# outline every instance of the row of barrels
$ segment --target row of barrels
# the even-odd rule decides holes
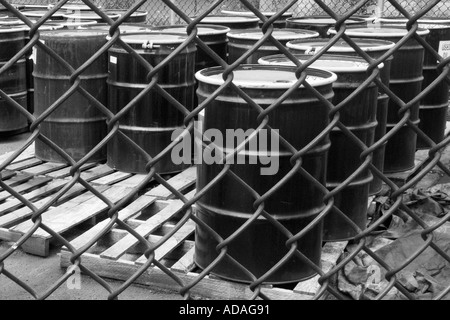
[[[81,77],[81,85],[91,96],[117,114],[126,108],[131,110],[120,120],[121,132],[152,156],[156,156],[171,143],[174,128],[183,128],[184,116],[155,89],[140,98],[139,93],[148,85],[147,75],[149,71],[120,46],[115,45],[101,58],[96,60]],[[353,239],[359,233],[336,210],[340,211],[362,230],[366,228],[368,194],[379,192],[375,178],[367,168],[334,198],[335,208],[325,216],[322,223],[317,223],[318,217],[326,211],[321,190],[299,172],[267,200],[264,209],[274,217],[294,236],[313,222],[313,227],[294,244],[312,262],[319,265],[322,241],[338,241]],[[41,132],[76,160],[83,158],[107,135],[106,117],[96,108],[95,103],[76,91],[41,124]],[[192,42],[160,72],[157,84],[190,111],[211,96],[223,83],[223,70]],[[234,71],[234,82],[262,107],[267,108],[297,82],[296,69],[271,43],[267,43]],[[355,50],[345,42],[339,41],[311,68],[307,69],[308,83],[337,106],[367,79],[368,63],[357,56]],[[230,176],[226,176],[197,202],[197,216],[224,238],[234,233],[254,214],[254,198],[243,186]],[[329,109],[302,85],[271,116],[271,126],[280,130],[280,135],[298,150],[303,149],[330,124]],[[302,166],[319,183],[333,191],[363,165],[364,160],[360,159],[361,149],[339,130],[333,130],[328,139],[324,139],[302,158]],[[398,109],[386,95],[380,93],[376,85],[371,84],[341,110],[340,121],[368,147],[391,130],[389,125],[398,123]],[[246,228],[246,237],[239,237],[228,246],[228,254],[259,278],[288,254],[290,248],[286,248],[287,234],[266,219],[260,218]],[[379,66],[382,81],[404,100],[409,101],[422,89],[422,68],[425,51],[413,38],[399,51]],[[67,61],[74,68],[80,67],[106,43],[109,26],[98,25],[75,30],[41,31],[41,40]],[[156,27],[124,25],[122,39],[155,67],[186,39],[185,26]],[[253,129],[257,127],[258,112],[232,90],[227,90],[214,100],[204,113],[203,130],[217,129],[225,136],[226,130]],[[38,47],[34,58],[35,116],[41,116],[70,88],[70,73]],[[214,25],[199,27],[199,36],[225,60],[231,64],[263,36],[259,29],[231,30],[230,26]],[[121,171],[143,173],[148,160],[124,136],[116,135],[104,150],[91,157],[91,161],[100,161],[106,157],[108,165]],[[406,32],[404,27],[350,27],[348,32],[362,49],[375,59],[385,55]],[[274,175],[260,175],[264,164],[233,166],[233,172],[262,196],[292,171],[291,153],[282,146],[278,153],[279,169]],[[273,36],[295,53],[300,61],[305,61],[327,43],[317,31],[286,28],[274,31]],[[297,282],[314,275],[315,271],[296,255],[268,278],[267,283]],[[199,225],[196,235],[196,263],[204,269],[217,258],[217,239]],[[232,262],[224,259],[213,272],[227,279],[249,282],[250,277]],[[214,164],[198,166],[198,189],[204,188],[222,171],[222,165]],[[41,141],[36,142],[36,155],[46,161],[64,161],[58,153]],[[401,129],[399,148],[415,153],[416,147],[409,127]],[[183,169],[167,157],[159,162],[156,169],[160,172],[174,172]],[[250,164],[259,155],[249,152],[244,155]],[[22,30],[12,38],[22,38],[22,46],[26,41],[26,33]],[[376,164],[381,172],[386,172],[386,160]],[[429,29],[421,29],[418,34],[428,39]],[[418,108],[412,112],[411,120],[418,118]],[[400,91],[406,84],[410,85],[404,94]],[[392,161],[400,161],[396,155]]]

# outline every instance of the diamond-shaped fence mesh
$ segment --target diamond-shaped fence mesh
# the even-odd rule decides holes
[[[116,298],[145,276],[147,283],[174,288],[187,300],[200,293],[218,298],[226,288],[231,298],[268,299],[302,295],[302,284],[315,276],[317,287],[309,299],[333,298],[414,299],[424,296],[442,300],[448,296],[450,285],[445,276],[450,262],[447,225],[450,215],[445,209],[433,218],[413,206],[430,199],[443,206],[449,201],[444,189],[414,189],[433,175],[450,176],[444,157],[450,138],[444,135],[436,144],[419,126],[419,105],[441,85],[446,93],[445,118],[448,105],[448,47],[434,47],[427,41],[428,31],[415,22],[428,16],[446,17],[447,1],[385,2],[383,15],[404,17],[407,21],[387,37],[376,32],[352,35],[352,28],[344,23],[354,15],[375,13],[378,3],[371,1],[282,1],[158,0],[129,2],[84,0],[76,4],[86,6],[112,27],[103,30],[95,28],[47,31],[50,16],[72,2],[59,0],[44,17],[32,20],[8,0],[0,0],[11,16],[22,21],[22,26],[3,26],[0,71],[0,106],[22,124],[29,123],[30,137],[22,147],[0,163],[0,223],[11,237],[0,257],[0,277],[6,277],[38,299],[48,298],[79,270],[105,288],[105,297]],[[63,245],[67,273],[44,292],[37,292],[8,267],[8,260],[16,252],[50,238]],[[232,31],[227,41],[229,57],[212,49],[213,40],[200,37],[199,24],[208,15],[222,15],[223,10],[254,12],[263,21],[260,37],[231,61]],[[293,41],[291,47],[276,37],[272,23],[288,11],[296,17],[325,14],[337,20],[330,38],[317,39],[318,46],[300,46],[309,39]],[[117,289],[110,286],[86,254],[97,254],[106,238],[117,242],[99,254],[99,258],[114,261],[125,255],[133,257],[131,271],[121,273],[123,284]],[[148,25],[185,24],[186,35],[159,33],[147,26],[145,31],[125,33],[124,19],[138,10],[148,10]],[[33,160],[49,170],[65,170],[64,178],[22,187],[14,170],[32,167]],[[34,62],[34,112],[27,106],[23,88],[4,79],[23,69],[31,57]],[[252,56],[263,50],[265,41],[271,41],[290,66],[249,65]],[[66,221],[85,222],[101,211],[105,214],[85,233],[74,240],[65,234]],[[114,179],[125,176],[131,179],[119,186],[101,184],[92,171],[114,169]],[[310,68],[311,63],[323,59],[347,61],[351,67],[332,71]],[[195,190],[179,188],[175,173],[196,168]],[[327,266],[325,244],[344,245],[345,254]],[[384,51],[374,56],[363,41],[376,37],[385,44]],[[243,138],[224,147],[220,137],[232,131],[244,130]],[[375,162],[375,155],[384,149],[395,165],[380,167]],[[102,9],[128,9],[126,16],[113,21]],[[201,51],[216,68],[201,69],[195,60]],[[330,55],[337,44],[346,47],[354,56]],[[435,77],[425,85],[422,70],[434,69]],[[403,165],[396,162],[412,149],[413,157]],[[371,195],[368,187],[376,180],[383,187]],[[154,194],[157,187],[170,195],[163,201]],[[426,151],[416,158],[416,137]],[[184,159],[176,164],[172,156],[178,153]],[[276,12],[270,20],[259,12]],[[23,157],[32,147],[36,157]],[[382,123],[385,116],[386,130],[376,131]],[[13,216],[20,224],[2,221]],[[143,210],[156,203],[161,207],[148,211]],[[195,158],[185,151],[195,149],[198,153]],[[21,1],[27,4],[48,4],[36,1]],[[181,258],[169,258],[181,250]],[[229,289],[239,285],[243,293]],[[276,163],[276,172],[266,171]],[[77,216],[69,215],[77,207]]]

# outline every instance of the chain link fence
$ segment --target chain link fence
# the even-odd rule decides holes
[[[340,299],[351,297],[379,300],[387,298],[416,299],[425,296],[436,300],[448,298],[450,283],[440,276],[447,273],[450,261],[447,224],[450,219],[450,213],[444,209],[435,219],[425,219],[413,206],[431,198],[415,190],[431,173],[450,178],[450,171],[444,157],[450,138],[436,144],[421,131],[413,118],[414,104],[447,79],[450,69],[446,60],[418,35],[414,24],[406,37],[414,39],[439,60],[439,78],[411,101],[403,101],[380,79],[378,66],[399,50],[403,43],[399,43],[376,60],[356,49],[369,64],[367,77],[346,99],[334,106],[329,86],[323,82],[312,86],[316,78],[333,78],[330,74],[310,72],[280,42],[271,37],[272,27],[266,30],[263,40],[270,39],[295,65],[295,82],[281,81],[272,100],[268,103],[257,93],[245,89],[233,79],[244,70],[239,65],[261,46],[262,42],[252,46],[242,58],[230,65],[197,37],[197,22],[187,17],[219,13],[223,6],[266,10],[253,1],[167,1],[136,1],[129,10],[151,9],[150,24],[164,24],[183,21],[189,25],[188,35],[160,59],[151,62],[140,55],[141,51],[156,49],[151,41],[145,44],[126,41],[114,26],[111,35],[95,54],[75,67],[59,56],[37,28],[6,0],[0,0],[3,5],[30,27],[27,44],[0,67],[0,78],[34,48],[47,56],[52,65],[61,68],[70,83],[49,106],[47,110],[36,117],[10,95],[6,87],[0,89],[0,96],[6,104],[26,117],[30,123],[31,136],[23,146],[0,164],[1,192],[9,200],[0,204],[10,207],[14,215],[22,214],[22,232],[0,255],[0,276],[6,277],[38,299],[47,299],[79,270],[93,279],[105,290],[105,298],[114,299],[145,276],[147,283],[176,287],[182,297],[189,299],[206,287],[214,298],[226,283],[232,298],[238,296],[233,280],[214,287],[208,285],[219,279],[213,275],[234,270],[249,299],[265,299],[286,297],[267,283],[287,271],[295,273],[299,264],[303,278],[318,275],[318,287],[310,298],[319,299],[329,296]],[[197,126],[196,121],[204,111],[220,110],[216,103],[229,94],[249,109],[234,121],[247,120],[256,131],[224,154],[212,137],[203,142],[203,148],[216,150],[220,165],[199,167],[196,190],[188,193],[179,189],[167,175],[158,173],[157,169],[186,137],[194,136]],[[82,96],[107,126],[108,134],[82,157],[72,156],[43,132],[45,121],[51,119],[65,102],[77,95]],[[36,234],[50,236],[65,247],[67,272],[44,292],[37,292],[8,267],[8,260],[17,251],[28,246]],[[390,132],[371,145],[367,145],[341,120],[341,115],[357,96],[375,85],[399,106],[399,121]],[[138,91],[116,111],[108,105],[83,84],[102,56],[111,50],[129,55],[130,65],[144,73],[146,81],[138,86]],[[165,102],[165,108],[182,118],[182,130],[156,154],[150,154],[126,134],[131,113],[151,94]],[[66,179],[55,181],[54,194],[42,193],[37,198],[16,187],[18,180],[10,180],[18,166],[31,167],[30,163],[13,164],[34,144],[41,144],[59,156],[66,166]],[[405,126],[427,142],[429,147],[416,167],[400,185],[372,164],[373,153],[382,147]],[[222,69],[216,84],[200,88],[198,105],[165,84],[162,69],[185,62],[195,49],[194,42],[214,59]],[[119,154],[125,158],[132,154],[144,159],[145,172],[125,189],[107,191],[86,173],[96,155],[114,141],[120,141],[128,151]],[[287,159],[280,174],[271,179],[247,176],[255,172],[230,165],[225,160],[235,157],[265,130],[275,134]],[[325,184],[322,170],[311,166],[330,147],[329,134],[338,129],[361,153],[361,162],[345,180],[330,191]],[[340,193],[368,171],[384,182],[384,190],[369,218],[368,228],[362,228],[336,205]],[[82,212],[93,210],[92,200],[106,208],[106,217],[75,242],[69,240],[58,227],[66,217],[53,223],[45,212],[60,205],[62,214],[70,211],[63,200],[73,198],[75,189],[91,195]],[[105,282],[90,259],[105,238],[118,236],[128,242],[126,254],[135,255],[132,273],[122,273],[126,278],[120,288],[114,289]],[[312,237],[310,233],[321,229],[325,219],[332,215],[339,218],[357,234],[350,242],[342,258],[327,269],[307,245],[321,240],[321,236]],[[348,1],[348,7],[339,3],[339,11],[331,1],[310,0],[308,5],[294,1],[276,2],[276,9],[285,11],[302,9],[314,14],[322,12],[336,18],[341,14],[353,14],[365,9],[371,1]],[[294,117],[301,125],[280,120],[280,111],[294,99],[301,103],[306,96],[328,118],[321,124]],[[404,240],[398,233],[408,222],[415,225],[413,246],[396,254],[384,247],[379,251],[375,240],[389,222],[397,222],[397,237],[390,233],[389,248],[394,251],[392,239]],[[152,228],[133,218],[157,200],[148,193],[156,186],[170,192],[175,202],[160,202],[168,216],[164,219],[154,213],[146,213]],[[291,202],[300,197],[291,190],[306,194],[305,205],[315,210],[300,214],[302,221],[292,226],[280,217],[294,207]],[[250,252],[239,252],[235,245],[248,241],[257,252],[271,260],[268,267],[262,262],[252,261],[265,267],[255,275],[251,260],[244,262],[237,257],[249,256]],[[198,241],[175,266],[166,257],[173,249],[161,253],[167,246],[188,239]],[[445,15],[446,1],[433,1],[403,9],[402,13],[417,14],[418,19],[430,11]],[[237,214],[234,221],[212,221],[205,211],[218,201],[225,212],[242,210],[245,214]],[[206,251],[214,249],[198,269],[182,267],[184,259]],[[359,45],[345,34],[345,26],[341,25],[331,43],[341,39],[357,49]],[[218,118],[208,116],[206,124],[219,126],[231,113],[223,111]],[[447,204],[449,198],[442,189],[433,193],[434,203]],[[82,0],[110,24],[115,23],[88,0]],[[306,141],[297,142],[298,137],[285,127],[295,128],[305,133]],[[418,260],[434,264],[427,269],[412,269]],[[277,235],[276,242],[264,231],[255,231],[260,224]],[[406,4],[390,0],[385,10],[392,6],[399,10]],[[101,253],[105,257],[122,256],[125,252],[116,252]],[[336,286],[335,277],[345,282],[346,291]],[[116,85],[122,83],[123,70],[116,73]],[[252,239],[254,235],[270,241],[257,243]],[[355,277],[362,272],[365,276],[361,285]],[[180,86],[194,86],[188,81],[180,80]],[[192,78],[193,69],[185,72],[188,80]],[[60,1],[53,11],[68,2]],[[95,5],[110,6],[98,0]],[[198,239],[191,239],[194,228]],[[162,227],[170,219],[173,225]],[[259,185],[254,181],[264,181],[264,186]],[[110,67],[118,63],[114,58]]]

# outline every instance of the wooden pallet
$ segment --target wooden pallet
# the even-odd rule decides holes
[[[67,165],[45,162],[35,158],[33,145],[1,173],[2,181],[31,202],[38,208],[43,206],[59,191],[71,181],[70,169]],[[77,183],[50,208],[42,214],[43,223],[59,234],[64,235],[71,234],[71,237],[77,236],[91,226],[105,218],[109,207],[92,193],[88,191],[81,184]],[[100,164],[88,164],[83,167],[81,177],[92,185],[113,203],[117,203],[144,179],[145,175],[123,173],[112,169],[106,165]],[[8,192],[0,188],[0,240],[16,242],[34,226],[31,220],[32,210],[25,206]],[[39,228],[33,235],[22,247],[25,252],[36,255],[45,257],[49,255],[50,244],[55,240],[50,234]],[[142,210],[151,204],[154,199],[169,199],[173,196],[167,189],[161,186],[150,185],[130,206],[136,210]],[[170,179],[170,184],[180,191],[187,191],[195,186],[195,168],[191,167]],[[0,163],[7,159],[9,155],[0,156]]]
[[[101,277],[124,281],[132,277],[142,266],[148,260],[143,256],[144,250],[135,237],[116,226],[99,240],[94,246],[81,256],[82,264]],[[119,215],[121,220],[125,222],[141,235],[152,243],[156,243],[165,235],[172,230],[181,217],[183,202],[176,200],[159,200],[153,197],[152,204],[142,213],[135,209],[140,207],[136,205],[131,208],[125,208]],[[195,226],[194,222],[188,222],[166,242],[155,251],[156,259],[171,270],[185,283],[189,283],[196,279],[201,271],[194,263],[194,256],[195,252],[194,243]],[[223,300],[236,299],[241,300],[250,298],[252,294],[247,285],[228,281],[212,276],[208,276],[190,291],[193,295],[209,299],[219,299]],[[274,286],[265,286],[263,292],[272,299],[289,300],[311,300],[320,288],[318,276],[310,280],[298,283],[293,290]],[[180,286],[171,278],[157,267],[152,266],[134,283],[172,292],[178,292]],[[322,263],[323,272],[329,272],[336,264],[347,246],[347,242],[327,243],[323,248]],[[70,243],[76,249],[82,248],[105,228],[108,221],[103,221]],[[72,254],[63,246],[61,253],[61,268],[71,268],[70,258]],[[193,196],[192,192],[187,195],[188,199]]]

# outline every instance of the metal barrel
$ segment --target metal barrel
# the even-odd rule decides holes
[[[119,27],[121,34],[126,33],[134,33],[149,32],[153,26],[147,24],[139,23],[122,23]],[[97,23],[93,24],[84,26],[79,26],[78,29],[98,30],[102,30],[107,31],[109,32],[112,26],[106,23]]]
[[[55,143],[77,162],[98,145],[106,136],[107,131],[106,116],[96,108],[94,103],[83,96],[80,92],[76,91],[42,122],[40,132]],[[44,43],[74,68],[79,68],[105,45],[107,32],[98,30],[57,30],[41,32],[40,40]],[[33,71],[35,90],[35,113],[37,117],[41,115],[65,93],[71,88],[70,78],[71,73],[43,50],[37,46],[36,53],[36,63]],[[107,86],[106,81],[108,77],[107,60],[107,55],[105,54],[96,60],[92,64],[80,77],[82,87],[101,103],[107,105]],[[45,161],[58,162],[66,161],[54,150],[39,140],[36,140],[36,157]],[[103,148],[88,160],[92,163],[105,160],[107,151]]]
[[[378,87],[373,83],[363,91],[340,111],[340,121],[362,142],[369,147],[374,144],[375,131],[378,125],[377,120]],[[324,69],[337,74],[337,81],[332,85],[335,95],[333,102],[336,106],[343,101],[359,87],[368,77],[367,72],[369,65],[364,59],[352,56],[323,55],[310,67]],[[327,187],[330,191],[334,190],[356,171],[365,162],[360,156],[363,151],[347,136],[339,128],[335,128],[330,135],[331,145],[328,162],[327,177]],[[373,176],[368,168],[347,187],[337,195],[335,205],[363,230],[367,227],[367,202],[370,186],[373,180]],[[331,213],[325,218],[324,227],[324,241],[343,241],[352,240],[358,233],[336,213]],[[274,55],[261,58],[258,63],[273,65],[294,65],[294,62],[283,55]],[[296,59],[303,63],[310,59],[312,55],[296,54]],[[381,65],[381,69],[385,66]]]
[[[228,41],[227,34],[231,29],[225,26],[213,25],[198,25],[198,38],[200,39],[220,57],[225,61],[227,61],[227,47]],[[196,66],[195,71],[200,71],[201,69],[213,67],[218,65],[204,50],[197,46]],[[158,26],[149,28],[152,31],[166,33],[173,33],[187,35],[186,29],[188,25],[168,25],[166,26]]]
[[[151,156],[155,157],[171,144],[174,131],[184,128],[184,115],[172,105],[159,93],[154,89],[135,105],[133,109],[120,120],[120,130]],[[110,77],[108,81],[109,89],[109,108],[116,114],[131,102],[150,82],[147,78],[149,71],[145,68],[125,50],[121,46],[115,45],[109,51],[109,65]],[[193,42],[158,73],[158,83],[163,89],[189,110],[193,109],[195,90],[195,58],[197,49]],[[154,67],[161,62],[188,38],[184,35],[164,33],[146,32],[145,33],[127,34],[121,36],[122,40],[131,46],[147,61]],[[135,173],[146,173],[146,159],[131,146],[116,135],[108,145],[108,165],[120,171]],[[183,170],[188,164],[175,164],[169,154],[156,164],[156,170],[160,173],[173,173]]]
[[[27,95],[26,62],[25,55],[11,67],[0,75],[0,86],[1,90],[10,96],[10,97],[24,108],[27,109]],[[25,29],[20,27],[0,27],[0,68],[3,68],[5,64],[19,52],[26,44],[26,40]],[[23,132],[28,130],[28,122],[26,117],[18,110],[9,104],[0,96],[0,135],[12,135]]]
[[[101,16],[94,11],[77,11],[79,12],[74,12],[65,14],[63,15],[64,19],[73,22],[75,22],[83,20],[90,20],[98,22],[96,23],[101,23],[106,22]],[[116,19],[120,18],[120,15],[121,14],[104,12],[107,16],[113,20],[118,20]]]
[[[374,59],[377,59],[393,48],[395,44],[390,41],[374,39],[367,39],[353,38],[353,41],[365,52]],[[387,117],[389,101],[389,97],[383,93],[379,94],[377,109],[377,120],[378,124],[375,135],[375,141],[378,141],[385,136],[387,129]],[[315,39],[311,40],[298,40],[287,43],[287,47],[294,53],[301,53],[314,54],[324,47],[328,43],[328,39]],[[344,55],[359,56],[353,48],[345,40],[340,40],[326,52],[329,54],[336,55]],[[373,164],[379,171],[384,172],[385,152],[385,146],[376,150],[373,155]],[[392,61],[394,57],[390,56],[384,63],[384,67],[381,71],[381,80],[385,85],[389,86]],[[370,195],[378,194],[382,190],[383,182],[378,176],[375,175],[370,187]]]
[[[133,13],[129,18],[128,18],[123,22],[130,23],[147,23],[148,11],[144,11],[138,10]],[[120,18],[121,17],[126,14],[129,10],[110,9],[106,10],[103,11],[109,14],[118,14]]]
[[[391,71],[390,90],[396,94],[401,100],[407,103],[419,95],[422,89],[423,79],[424,47],[416,40],[412,37],[398,50],[394,54]],[[384,172],[389,173],[404,172],[412,169],[415,165],[415,156],[417,145],[417,135],[411,127],[404,125],[389,141],[386,146],[385,163]],[[347,28],[346,33],[350,37],[384,39],[396,43],[402,39],[407,33],[406,28],[401,26],[382,25],[369,28],[355,28],[351,27]],[[389,105],[387,131],[391,131],[398,123],[401,119],[398,113],[400,108],[391,98]],[[420,102],[418,102],[411,107],[411,113],[410,120],[415,125],[419,125],[420,121],[419,115],[420,107]],[[431,32],[427,29],[419,28],[417,34],[425,39]],[[335,34],[336,32],[333,28],[330,33]]]
[[[235,62],[253,46],[264,36],[261,29],[238,30],[233,30],[228,33],[227,36],[229,40],[228,45],[228,62],[231,64]],[[290,41],[301,39],[319,38],[319,34],[315,31],[296,29],[277,29],[272,32],[272,36],[283,45]],[[251,64],[257,64],[260,58],[269,55],[280,53],[280,51],[269,39],[259,49],[246,59],[244,63]]]
[[[230,236],[255,214],[254,199],[243,186],[227,174],[197,202],[197,217],[213,229],[224,239]],[[269,116],[271,128],[275,130],[294,147],[299,150],[303,148],[322,132],[329,125],[329,110],[308,90],[301,86]],[[273,267],[290,251],[285,245],[288,238],[266,219],[260,217],[227,246],[227,253],[256,277],[260,277]],[[293,234],[298,234],[324,211],[323,193],[309,180],[298,173],[264,203],[264,210],[273,217]],[[265,194],[292,170],[291,153],[283,146],[277,147],[270,131],[260,132],[260,137],[265,135],[272,144],[258,143],[243,150],[230,165],[233,172],[260,195]],[[236,146],[234,137],[229,133],[242,131],[248,134],[258,127],[257,119],[258,113],[232,89],[226,89],[205,110],[203,128],[207,137],[210,130],[223,137],[226,146],[216,142],[219,151],[229,155]],[[242,65],[233,71],[234,83],[263,108],[267,108],[296,83],[295,68],[272,66]],[[326,182],[326,164],[330,142],[328,137],[303,157],[302,167],[324,186]],[[267,283],[284,283],[297,282],[314,276],[316,272],[295,256],[267,279]],[[216,249],[218,242],[199,224],[196,231],[195,262],[201,268],[207,268],[219,255]],[[298,242],[298,250],[315,263],[320,263],[323,227],[321,222],[315,225]],[[200,102],[206,100],[223,82],[222,75],[223,69],[216,67],[197,72],[199,87],[197,93]],[[328,101],[334,97],[332,85],[337,76],[325,70],[307,69],[308,80]],[[208,150],[203,147],[204,161],[198,167],[197,189],[202,191],[222,170],[224,166],[207,158]],[[211,272],[220,277],[241,282],[251,282],[248,276],[226,259],[219,262]],[[269,172],[263,173],[262,169],[270,167],[262,159],[265,155],[278,162]]]
[[[259,18],[255,17],[238,16],[222,15],[209,15],[201,20],[199,24],[219,25],[227,27],[232,30],[237,29],[250,29],[259,27]]]
[[[421,101],[419,115],[420,121],[419,128],[432,140],[436,143],[442,142],[445,137],[446,121],[449,104],[449,87],[445,79]],[[446,56],[450,55],[450,20],[438,18],[425,18],[418,20],[419,26],[430,31],[427,41],[435,51],[439,52],[442,56]],[[438,62],[434,55],[425,49],[423,73],[424,79],[422,89],[423,91],[438,78],[440,74],[437,69]],[[379,22],[387,24],[399,24],[406,25],[407,19],[382,18]],[[417,149],[428,149],[430,146],[422,139],[418,136]]]
[[[328,30],[336,25],[336,20],[328,16],[315,15],[311,16],[297,17],[288,18],[286,21],[286,28],[295,28],[311,30],[319,32],[321,38],[329,38]],[[359,26],[367,26],[367,21],[363,19],[359,18],[350,18],[345,21],[345,24],[348,26],[352,25]]]
[[[284,12],[278,19],[274,21],[273,26],[276,28],[283,29],[281,28],[286,28],[286,21],[287,19],[292,17],[293,16],[293,12]],[[221,10],[221,13],[226,15],[237,16],[243,16],[256,17],[254,13],[250,11],[241,11],[225,10]],[[273,17],[273,16],[277,14],[277,12],[271,11],[262,11],[259,13],[262,13],[265,17],[269,19]],[[264,22],[261,19],[259,22],[259,27],[262,27]]]

